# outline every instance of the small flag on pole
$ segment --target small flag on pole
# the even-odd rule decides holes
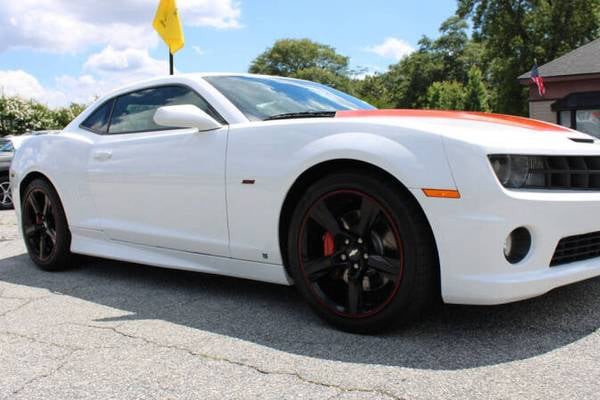
[[[182,26],[177,9],[175,0],[160,0],[153,23],[154,28],[169,48],[170,70],[171,76],[173,73],[173,54],[184,47],[185,41]]]
[[[539,95],[543,97],[546,93],[546,90],[543,77],[541,76],[540,76],[538,68],[537,63],[535,63],[532,68],[531,73],[531,78],[538,88]]]

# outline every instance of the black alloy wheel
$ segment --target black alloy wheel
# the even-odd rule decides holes
[[[315,202],[303,220],[298,244],[300,257],[300,266],[305,279],[319,301],[333,312],[346,317],[363,317],[376,312],[386,305],[392,299],[402,280],[403,265],[402,244],[398,228],[382,205],[366,193],[353,190],[337,190],[326,194]]]
[[[431,235],[423,215],[408,194],[401,192],[391,184],[370,175],[347,173],[332,175],[321,180],[309,188],[297,208],[291,222],[288,248],[291,273],[300,291],[319,315],[340,328],[355,332],[373,332],[394,324],[408,320],[432,298],[435,266],[435,251]]]
[[[45,180],[37,179],[30,183],[24,193],[21,210],[21,216],[22,230],[26,246],[31,259],[41,268],[47,270],[59,270],[67,268],[72,257],[69,249],[70,245],[70,234],[62,205],[58,196],[53,188]]]

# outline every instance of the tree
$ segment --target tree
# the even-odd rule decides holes
[[[376,75],[369,75],[362,79],[356,79],[352,82],[353,90],[353,94],[359,98],[381,109],[392,108],[393,106],[390,101],[390,96],[385,81],[385,75],[378,74]]]
[[[462,18],[471,18],[473,25],[473,39],[485,49],[483,55],[484,61],[489,67],[489,84],[497,89],[493,108],[500,112],[527,115],[527,90],[518,83],[516,78],[524,72],[530,69],[536,58],[540,64],[548,62],[573,49],[597,37],[600,32],[600,0],[575,0],[567,1],[545,0],[459,0],[457,15]]]
[[[467,72],[471,65],[477,65],[480,48],[470,42],[467,32],[468,26],[463,19],[456,17],[451,17],[440,26],[440,37],[434,40],[424,36],[420,41],[418,50],[391,67],[388,73],[384,74],[383,79],[386,85],[390,103],[395,107],[404,108],[422,108],[429,106],[428,91],[433,82],[454,81],[466,84]]]
[[[53,120],[53,124],[56,128],[61,129],[65,127],[82,112],[85,110],[86,106],[82,104],[75,103],[71,103],[68,107],[60,108],[54,111]]]
[[[17,97],[0,97],[0,134],[5,135],[14,134],[21,134],[30,130],[35,130],[44,129],[48,126],[52,125],[52,118],[47,108],[40,104],[33,101],[27,101]]]
[[[0,99],[0,135],[19,135],[29,131],[55,129],[62,129],[84,110],[86,106],[74,103],[67,107],[52,110],[40,103],[33,100],[27,100],[17,97],[8,97],[2,96]]]
[[[349,58],[345,56],[338,54],[333,47],[322,44],[306,39],[283,39],[275,42],[275,44],[257,57],[251,64],[249,72],[253,73],[283,76],[291,76],[298,73],[303,70],[312,69],[319,69],[327,71],[337,75],[346,75],[349,63]]]
[[[488,91],[483,79],[483,75],[480,69],[474,66],[469,70],[468,77],[468,82],[465,88],[464,109],[470,111],[482,111],[486,112],[490,111],[489,102],[489,96]]]
[[[443,82],[435,82],[427,89],[426,104],[426,108],[430,109],[451,110],[465,110],[465,88],[462,83],[455,81],[445,81]]]

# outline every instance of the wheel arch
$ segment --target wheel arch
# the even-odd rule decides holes
[[[56,193],[58,193],[56,187],[48,176],[38,171],[31,171],[25,175],[21,180],[19,184],[19,199],[22,200],[26,187],[33,181],[36,179],[40,179],[44,180],[49,183]]]
[[[436,260],[439,257],[435,237],[432,230],[431,225],[423,208],[419,202],[402,182],[390,173],[379,167],[368,162],[352,159],[334,159],[321,162],[307,169],[298,176],[288,191],[280,211],[278,231],[279,239],[279,246],[284,266],[289,276],[287,247],[289,224],[295,208],[306,188],[332,171],[338,172],[342,171],[346,172],[351,171],[376,175],[384,179],[394,182],[395,187],[413,201],[422,214],[425,220],[434,245]],[[439,286],[439,272],[437,278]]]
[[[23,202],[23,197],[25,190],[30,183],[36,179],[40,179],[46,181],[55,192],[59,200],[64,211],[68,227],[69,225],[69,218],[66,208],[65,210],[63,199],[60,192],[56,186],[50,178],[45,174],[36,170],[34,170],[29,172],[20,180],[19,185],[19,202]]]

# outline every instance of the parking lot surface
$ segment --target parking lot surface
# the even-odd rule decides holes
[[[30,262],[18,234],[13,211],[0,212],[0,399],[372,399],[449,399],[453,398],[518,399],[599,399],[600,387],[600,278],[554,291],[540,298],[511,305],[492,307],[443,306],[410,327],[380,336],[362,336],[339,332],[323,324],[305,306],[293,288],[194,273],[162,269],[98,259],[83,259],[77,268],[61,273],[43,273]]]

